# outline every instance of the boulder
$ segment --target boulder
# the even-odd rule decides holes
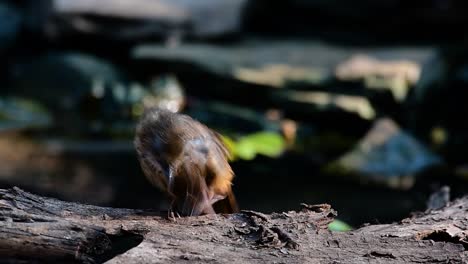
[[[399,128],[395,122],[387,118],[383,118],[377,120],[372,128],[364,137],[353,149],[331,164],[328,169],[332,171],[344,174],[357,176],[363,182],[371,182],[384,184],[390,187],[397,188],[407,189],[413,186],[416,176],[428,168],[441,164],[441,159],[409,134]]]
[[[49,22],[57,34],[88,34],[129,40],[153,37],[160,37],[177,40],[178,36],[185,35],[198,38],[213,37],[235,33],[240,30],[242,13],[246,0],[226,0],[222,1],[212,0],[200,0],[196,1],[184,0],[139,0],[135,1],[127,0],[103,0],[99,1],[89,0],[78,1],[68,0],[53,0],[51,7],[51,18]]]

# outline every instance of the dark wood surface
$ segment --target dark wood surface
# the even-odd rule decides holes
[[[350,232],[329,232],[327,227],[337,214],[329,205],[303,205],[299,211],[269,214],[247,211],[231,215],[208,215],[197,217],[178,218],[171,220],[159,212],[142,210],[109,208],[67,202],[35,195],[16,188],[0,190],[0,263],[39,263],[43,262],[114,263],[195,263],[466,263],[468,259],[468,197],[456,200],[441,209],[416,214],[397,223],[365,226]]]

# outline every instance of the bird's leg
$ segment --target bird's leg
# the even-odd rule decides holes
[[[173,222],[176,222],[176,218],[175,217],[174,212],[171,208],[168,210],[168,214],[167,218]]]
[[[170,219],[175,222],[176,220],[176,216],[179,218],[181,218],[180,214],[176,210],[172,209],[174,208],[175,201],[176,199],[174,196],[173,191],[174,181],[173,172],[172,168],[169,168],[169,172],[168,187],[169,195],[171,200],[168,212],[168,219]]]
[[[175,222],[176,222],[177,218],[181,218],[180,214],[176,211],[172,209],[172,206],[171,206],[168,211],[168,213],[167,218],[172,221]]]
[[[178,218],[182,218],[175,207],[176,202],[176,198],[171,195],[170,194],[171,199],[170,197],[171,201],[168,210],[168,219],[174,221],[172,222],[176,222],[176,217]]]

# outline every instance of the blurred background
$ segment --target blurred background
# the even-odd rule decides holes
[[[289,1],[250,0],[2,0],[0,6],[0,188],[19,186],[25,190],[66,200],[106,206],[137,208],[159,208],[163,195],[146,181],[139,166],[132,143],[135,124],[145,107],[156,106],[188,114],[221,133],[233,156],[231,163],[236,175],[234,189],[241,208],[267,212],[297,209],[300,203],[330,203],[339,213],[338,218],[356,228],[364,223],[387,223],[426,209],[430,195],[445,186],[442,198],[446,199],[449,189],[452,199],[468,193],[468,45],[468,2],[458,0],[402,1],[293,0]]]

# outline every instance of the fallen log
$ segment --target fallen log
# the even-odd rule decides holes
[[[0,262],[35,262],[122,263],[183,263],[190,262],[237,263],[427,263],[466,263],[468,259],[468,196],[454,201],[440,209],[416,214],[397,223],[365,226],[351,232],[330,232],[327,227],[337,214],[329,205],[303,205],[301,210],[281,213],[265,214],[248,210],[234,215],[212,215],[178,218],[172,221],[159,212],[145,210],[108,208],[67,202],[35,195],[15,187],[11,189],[0,189]]]

